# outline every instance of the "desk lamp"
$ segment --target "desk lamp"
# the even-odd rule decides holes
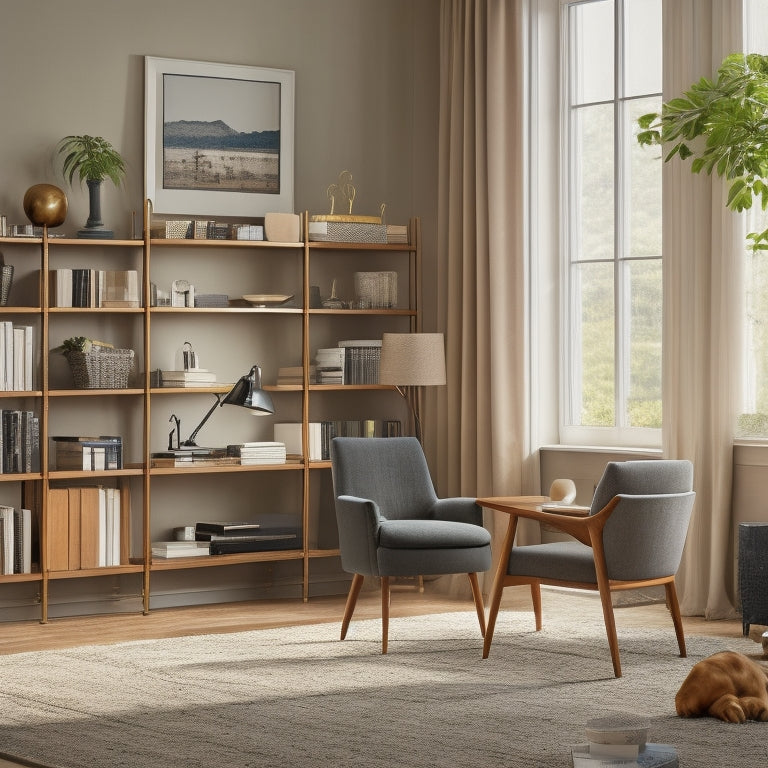
[[[414,422],[416,437],[422,443],[422,434],[418,387],[447,384],[443,333],[384,333],[382,339],[379,379],[380,384],[394,385],[397,391],[408,403]]]
[[[216,394],[216,401],[191,434],[189,438],[180,444],[179,448],[182,450],[199,448],[195,441],[196,436],[217,408],[223,405],[235,405],[247,408],[260,415],[273,414],[275,409],[270,395],[262,389],[261,370],[258,365],[253,365],[248,374],[241,377],[226,395]]]

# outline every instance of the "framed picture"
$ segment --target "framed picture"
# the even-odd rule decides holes
[[[269,212],[293,212],[294,132],[294,71],[150,57],[145,57],[145,196],[151,200],[153,211],[161,214],[260,217]]]

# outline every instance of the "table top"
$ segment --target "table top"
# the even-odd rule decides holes
[[[532,510],[575,517],[585,517],[589,515],[590,507],[576,504],[568,504],[552,501],[546,496],[504,496],[502,497],[494,497],[476,498],[477,503],[481,506],[503,512],[512,513],[516,510]]]

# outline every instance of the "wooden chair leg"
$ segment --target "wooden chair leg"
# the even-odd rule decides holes
[[[354,574],[346,602],[341,629],[341,640],[345,639],[348,629],[356,604],[360,592],[364,581],[363,575],[359,574]]]
[[[680,652],[680,657],[687,658],[687,652],[681,615],[674,581],[670,581],[665,584],[666,598],[668,607],[672,616]]]
[[[382,654],[386,654],[388,647],[388,629],[390,602],[390,582],[389,577],[383,576],[381,579],[381,598],[382,642]]]
[[[480,625],[481,635],[485,638],[486,629],[485,611],[477,573],[471,571],[468,575],[472,591],[474,601]]]
[[[615,677],[618,678],[622,676],[619,650],[615,620],[610,589],[606,586],[601,585],[599,590],[601,599],[606,630],[613,666]]]
[[[530,584],[535,621],[535,625],[536,631],[540,631],[542,627],[542,604],[540,583],[536,582]]]

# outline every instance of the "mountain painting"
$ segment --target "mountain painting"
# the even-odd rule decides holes
[[[163,187],[167,189],[280,194],[280,84],[223,79],[166,75],[163,132]]]

